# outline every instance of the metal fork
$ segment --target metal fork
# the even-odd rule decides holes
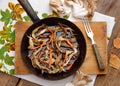
[[[91,39],[92,43],[92,44],[94,51],[97,61],[98,65],[100,70],[104,70],[105,68],[101,57],[96,44],[94,40],[93,35],[94,35],[91,29],[91,27],[89,23],[89,21],[87,17],[82,17],[82,21],[85,28],[86,33],[89,38]]]

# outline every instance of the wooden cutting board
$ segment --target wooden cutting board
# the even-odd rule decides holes
[[[106,30],[107,24],[104,22],[91,22],[90,24],[92,28],[94,34],[94,38],[97,44],[98,48],[99,51],[105,66],[105,70],[103,71],[99,71],[99,69],[97,63],[96,58],[94,54],[92,46],[91,41],[86,35],[83,24],[81,23],[83,22],[75,22],[76,25],[80,28],[82,32],[85,37],[87,44],[87,51],[86,58],[83,64],[80,69],[83,72],[89,74],[106,74],[107,72],[107,61],[108,63],[107,58],[107,37],[106,32],[107,34],[107,28]],[[32,23],[30,22],[17,22],[14,27],[16,28],[15,33],[16,31],[15,46],[15,73],[18,74],[30,74],[30,72],[26,66],[24,64],[21,57],[20,52],[20,46],[21,40],[23,36],[23,35],[28,28]]]

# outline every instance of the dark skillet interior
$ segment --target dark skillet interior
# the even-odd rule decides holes
[[[30,27],[28,29],[25,33],[22,40],[21,47],[21,54],[24,61],[26,65],[30,70],[30,71],[38,76],[39,76],[46,79],[53,80],[57,80],[62,79],[71,75],[77,71],[79,69],[83,62],[86,54],[86,42],[82,33],[76,25],[75,25],[71,22],[67,20],[60,18],[53,17],[51,18],[46,18],[39,21],[35,23]],[[41,74],[41,70],[39,69],[34,68],[31,63],[31,61],[28,57],[27,59],[28,52],[28,48],[29,42],[28,44],[28,39],[27,35],[30,35],[34,29],[43,24],[45,24],[49,26],[53,26],[59,24],[57,23],[61,23],[67,25],[73,29],[76,35],[75,35],[77,39],[79,45],[80,55],[79,55],[77,60],[76,60],[74,64],[70,70],[66,72],[63,72],[55,74],[46,74],[48,73]]]

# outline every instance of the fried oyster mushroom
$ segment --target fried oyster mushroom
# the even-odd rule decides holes
[[[70,13],[70,10],[66,10],[64,6],[63,5],[62,1],[60,0],[50,0],[49,4],[50,4],[51,9],[57,13],[58,15],[58,16],[62,17],[67,15],[68,17]]]
[[[65,83],[67,84],[64,86],[85,86],[90,82],[92,81],[91,77],[87,74],[84,73],[79,70],[75,73],[77,74],[75,76],[72,81],[72,82]]]
[[[79,50],[78,44],[75,36],[74,35],[73,30],[69,27],[65,25],[59,23],[58,25],[54,26],[50,26],[44,25],[44,24],[40,26],[32,31],[31,35],[28,36],[29,41],[29,45],[28,47],[29,51],[29,55],[28,56],[31,60],[31,62],[34,68],[40,69],[42,73],[56,74],[54,73],[56,73],[69,71],[76,60],[78,55],[79,55],[80,51]]]
[[[72,6],[73,10],[73,16],[77,18],[85,17],[86,16],[90,18],[94,15],[94,11],[95,11],[98,0],[65,0],[65,2],[68,6]]]

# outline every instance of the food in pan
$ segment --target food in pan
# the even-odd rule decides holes
[[[78,43],[76,38],[74,33],[73,29],[72,29],[66,25],[59,23],[58,25],[54,26],[48,26],[44,24],[40,26],[32,31],[31,35],[28,36],[29,40],[29,47],[28,45],[29,52],[28,56],[31,60],[33,67],[36,68],[40,69],[42,73],[46,73],[53,74],[63,72],[69,71],[73,65],[77,58],[80,53]]]

